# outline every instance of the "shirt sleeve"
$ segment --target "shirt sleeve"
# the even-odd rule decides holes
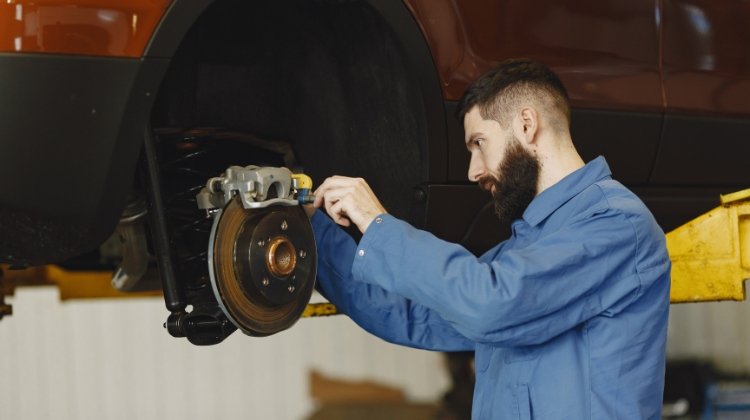
[[[446,242],[388,215],[380,215],[368,228],[359,244],[352,269],[354,279],[374,285],[420,303],[437,312],[460,333],[476,342],[513,346],[540,344],[599,314],[613,315],[633,301],[640,289],[640,281],[635,265],[636,239],[634,227],[624,214],[608,210],[585,217],[524,247],[503,249],[490,261],[480,260],[459,245]]]
[[[357,250],[355,241],[329,218],[317,210],[311,219],[318,249],[318,290],[342,312],[346,314],[364,329],[387,341],[412,347],[432,350],[449,351],[463,351],[474,350],[474,343],[459,333],[433,310],[375,285],[357,281],[352,278],[352,264]]]

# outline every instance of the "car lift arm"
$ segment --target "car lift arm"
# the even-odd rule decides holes
[[[750,276],[750,188],[734,193],[721,196],[721,205],[667,234],[667,245],[672,263],[671,303],[728,300],[743,301],[746,297],[744,283]]]

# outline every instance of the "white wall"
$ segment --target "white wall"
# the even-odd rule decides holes
[[[723,302],[676,304],[671,306],[668,337],[667,356],[673,358],[702,358],[711,360],[721,369],[734,373],[750,373],[750,302],[735,302],[727,301]]]
[[[343,316],[320,319],[303,319],[288,331],[266,338],[251,338],[236,332],[219,346],[194,347],[185,340],[171,338],[161,326],[167,314],[161,299],[75,301],[61,304],[54,288],[20,289],[11,300],[16,314],[0,321],[0,420],[175,419],[302,419],[315,408],[309,396],[308,374],[312,368],[337,378],[355,380],[369,379],[400,388],[414,401],[437,401],[450,384],[440,354],[394,346],[368,335]],[[698,357],[711,359],[724,370],[750,373],[750,301],[671,305],[667,355],[673,358]]]
[[[437,401],[450,385],[441,354],[394,346],[368,335],[343,315],[322,319],[302,319],[289,330],[266,338],[252,338],[236,332],[223,343],[209,347],[195,347],[185,340],[170,337],[162,327],[167,312],[161,299],[75,301],[61,304],[54,288],[18,289],[11,300],[15,314],[0,321],[0,420],[201,419],[302,419],[316,408],[309,396],[308,374],[312,368],[337,378],[356,380],[373,380],[403,389],[412,401]]]

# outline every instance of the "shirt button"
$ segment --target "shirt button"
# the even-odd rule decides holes
[[[361,257],[363,257],[365,254],[365,250],[361,249],[358,251],[358,255]]]
[[[377,217],[375,220],[375,222],[379,224],[380,223],[382,223],[383,219],[381,217]]]

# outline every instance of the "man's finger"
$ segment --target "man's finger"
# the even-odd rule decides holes
[[[336,223],[343,226],[347,227],[351,225],[351,222],[346,212],[345,208],[345,204],[343,200],[338,200],[327,209],[329,214]]]
[[[317,207],[324,207],[331,218],[338,224],[344,226],[350,226],[355,223],[362,233],[377,214],[386,213],[384,209],[372,190],[364,179],[338,176],[333,176],[326,179],[314,193],[316,198],[313,204]]]
[[[328,188],[328,179],[326,179],[313,193],[315,197],[313,204],[318,209],[324,202],[326,192]]]
[[[350,184],[350,178],[343,177],[339,176],[334,176],[326,179],[313,193],[316,198],[314,202],[315,207],[320,207],[329,191]]]
[[[340,200],[347,196],[355,194],[356,192],[352,186],[347,184],[343,184],[341,185],[336,185],[330,186],[330,185],[325,188],[315,192],[316,201],[319,208],[325,202],[335,202]]]
[[[341,214],[342,210],[341,205],[337,205],[339,202],[339,200],[328,198],[324,201],[325,210],[333,220],[338,224],[342,215]]]

